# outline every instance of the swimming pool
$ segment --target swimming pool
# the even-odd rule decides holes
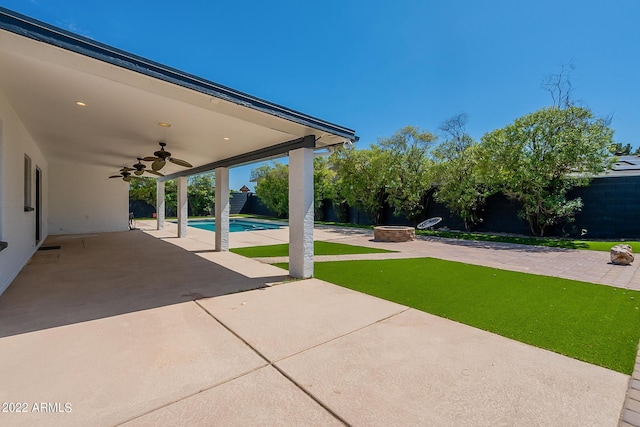
[[[255,220],[229,219],[229,232],[251,231],[275,229],[281,228],[281,226],[276,224]],[[194,227],[210,231],[215,231],[215,220],[210,220],[188,220],[188,226]]]

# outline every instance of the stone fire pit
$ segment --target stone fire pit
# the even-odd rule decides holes
[[[415,240],[415,230],[413,227],[401,226],[375,226],[374,229],[374,240],[378,241],[387,242],[403,242]]]

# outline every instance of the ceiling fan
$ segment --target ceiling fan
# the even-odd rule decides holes
[[[162,142],[159,142],[161,149],[153,153],[155,155],[153,156],[146,157],[141,160],[153,162],[150,168],[156,172],[163,168],[168,160],[173,163],[187,168],[193,167],[190,163],[184,160],[178,159],[172,157],[170,152],[164,150],[166,143]]]
[[[143,175],[145,172],[153,174],[159,176],[164,176],[163,174],[154,170],[146,170],[146,166],[140,162],[144,159],[140,158],[137,158],[138,162],[138,163],[132,165],[134,171],[133,173],[137,176]]]
[[[124,168],[120,169],[119,174],[109,176],[109,178],[122,178],[124,182],[129,182],[131,179],[131,171],[135,171],[136,169],[131,168],[127,167],[122,167]]]
[[[138,158],[137,157],[138,163],[131,165],[134,167],[128,167],[126,166],[120,169],[119,174],[109,176],[109,178],[122,178],[125,182],[129,182],[132,178],[136,178],[142,175],[146,172],[159,176],[165,176],[161,173],[156,171],[150,170],[146,170],[146,166],[140,162],[144,159]]]

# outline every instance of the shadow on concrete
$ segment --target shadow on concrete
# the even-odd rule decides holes
[[[194,300],[261,288],[286,279],[287,275],[250,278],[162,240],[138,231],[128,232],[84,235],[52,236],[46,240],[45,245],[60,245],[61,249],[35,253],[31,260],[0,298],[0,337],[8,336],[92,320]]]

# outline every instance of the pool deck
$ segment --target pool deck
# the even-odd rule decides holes
[[[285,270],[231,253],[214,253],[212,232],[190,228],[188,239],[177,239],[171,226],[157,232],[151,223],[140,222],[141,231],[73,236],[52,236],[46,244],[59,244],[62,249],[38,252],[0,299],[0,401],[28,403],[28,413],[0,413],[0,425],[154,426],[159,425],[469,425],[617,426],[631,377],[315,279],[288,282]],[[525,271],[579,276],[589,266],[592,276],[580,279],[634,287],[634,276],[625,281],[617,272],[589,265],[602,262],[601,254],[583,250],[572,259],[587,264],[568,269],[569,251],[467,245],[433,240],[391,244],[372,242],[370,231],[321,227],[315,230],[315,239],[394,249],[408,256],[432,256]],[[232,248],[287,242],[287,229],[232,233]],[[615,266],[633,273],[637,269]],[[35,413],[33,407],[48,409]]]

